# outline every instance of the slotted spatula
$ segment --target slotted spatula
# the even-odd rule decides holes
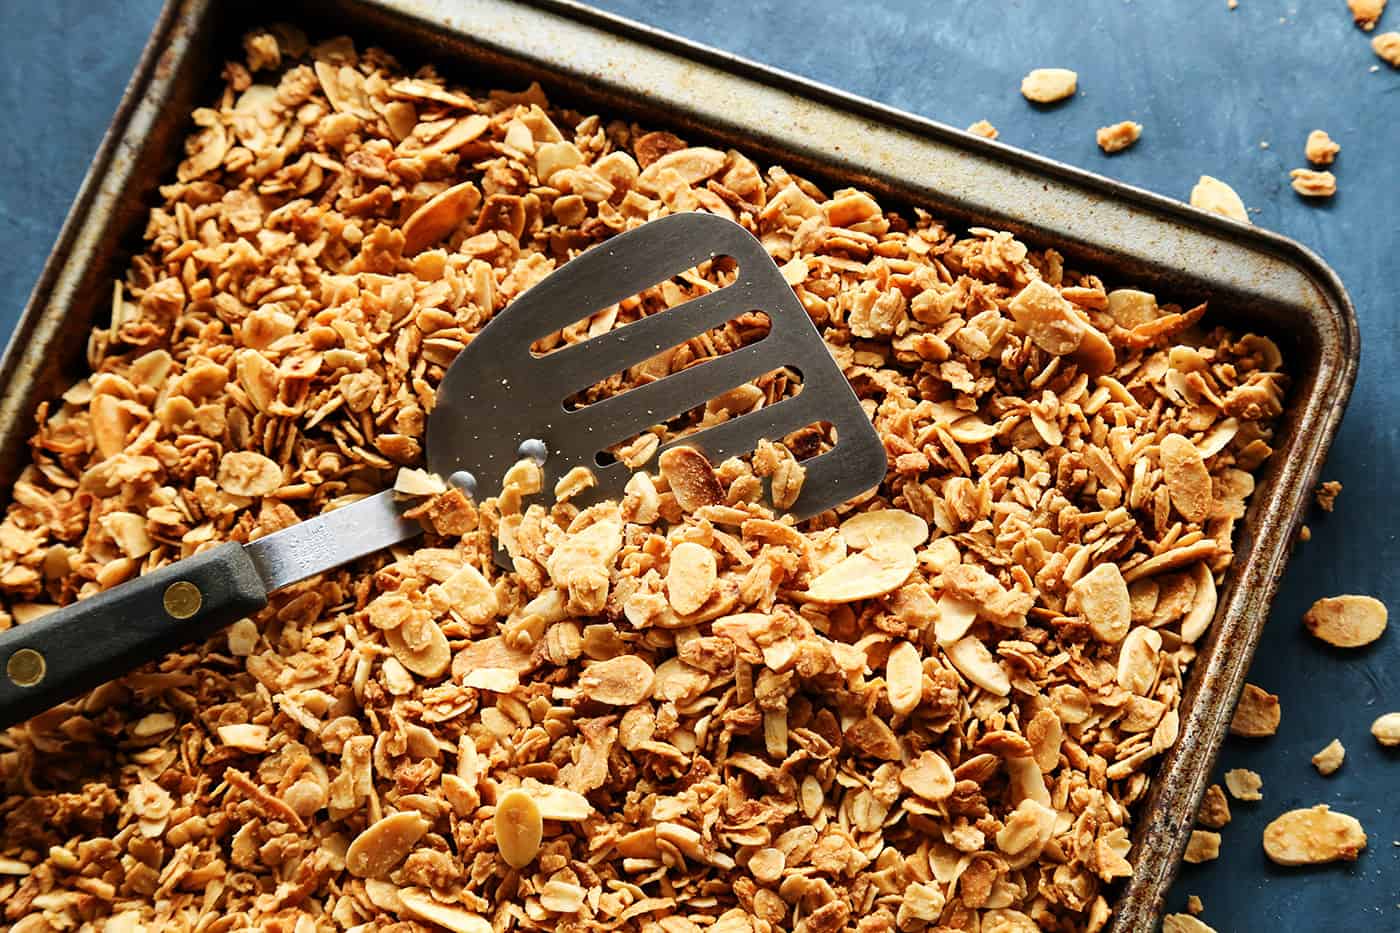
[[[801,389],[796,395],[671,442],[696,447],[716,463],[818,421],[835,426],[835,446],[804,463],[807,478],[791,513],[805,519],[877,486],[886,473],[886,456],[879,437],[799,301],[759,242],[741,227],[715,215],[688,212],[659,219],[590,249],[541,281],[494,318],[456,358],[441,383],[426,429],[427,468],[480,497],[498,494],[503,473],[524,454],[544,455],[545,490],[577,464],[593,468],[598,484],[573,502],[619,497],[631,472],[623,463],[600,461],[599,452],[781,366],[800,373]],[[250,542],[221,545],[0,633],[0,728],[15,724],[267,606],[268,593],[418,535],[423,528],[401,514],[406,505],[388,490]],[[738,265],[735,282],[706,295],[541,357],[531,352],[533,342],[714,257],[728,256]],[[758,342],[574,411],[564,401],[582,389],[752,310],[767,313],[772,329]]]

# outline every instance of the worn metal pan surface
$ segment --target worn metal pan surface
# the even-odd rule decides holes
[[[430,62],[480,88],[539,80],[555,98],[739,148],[831,182],[865,186],[892,202],[921,206],[953,221],[1010,229],[1033,245],[1051,246],[1117,284],[1134,284],[1183,302],[1209,298],[1214,316],[1267,333],[1281,344],[1294,381],[1275,456],[1267,464],[1240,534],[1213,628],[1187,683],[1179,742],[1161,763],[1151,794],[1137,811],[1135,871],[1117,896],[1112,933],[1147,933],[1155,927],[1307,501],[1355,380],[1359,349],[1354,310],[1336,275],[1319,258],[1289,239],[1201,213],[1172,201],[560,0],[169,0],[0,366],[0,484],[11,484],[25,463],[35,408],[84,373],[87,330],[109,312],[111,283],[136,247],[151,195],[179,158],[192,107],[211,96],[220,66],[246,25],[291,19],[313,35],[350,34],[362,42],[384,45],[410,62]]]

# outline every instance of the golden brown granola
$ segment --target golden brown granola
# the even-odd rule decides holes
[[[1383,746],[1390,747],[1400,746],[1400,712],[1393,712],[1384,714],[1375,719],[1371,727],[1371,731],[1377,742]]]
[[[1263,800],[1262,789],[1263,784],[1261,776],[1248,769],[1233,769],[1226,772],[1224,776],[1224,783],[1231,796],[1238,800],[1248,802]]]
[[[1198,822],[1210,829],[1219,830],[1230,822],[1231,814],[1226,796],[1219,784],[1212,784],[1207,787],[1197,818]]]
[[[1281,709],[1278,696],[1270,693],[1251,683],[1247,683],[1244,688],[1230,725],[1231,734],[1244,737],[1267,737],[1276,733],[1281,719]]]
[[[997,128],[988,121],[984,119],[975,122],[968,127],[967,131],[976,135],[989,139],[997,139],[999,135]]]
[[[1355,861],[1366,847],[1367,837],[1360,821],[1348,815],[1331,811],[1327,805],[1320,804],[1310,808],[1292,810],[1278,817],[1265,828],[1263,835],[1263,846],[1268,857],[1278,864],[1289,866],[1323,863],[1342,860]]]
[[[1183,858],[1186,863],[1197,864],[1217,859],[1220,853],[1221,837],[1219,833],[1208,830],[1192,830]]]
[[[1387,4],[1387,0],[1347,0],[1347,4],[1357,26],[1366,31],[1370,31],[1375,28],[1383,13]]]
[[[1392,31],[1375,36],[1372,40],[1372,46],[1374,53],[1393,68],[1400,68],[1400,32]]]
[[[1038,68],[1031,71],[1024,77],[1021,86],[1021,93],[1030,101],[1043,104],[1053,103],[1073,96],[1077,89],[1077,73],[1070,69],[1058,68]]]
[[[1132,121],[1123,121],[1115,124],[1099,128],[1096,133],[1096,141],[1099,147],[1107,154],[1113,154],[1124,150],[1135,144],[1142,134],[1142,125]]]
[[[1309,162],[1316,165],[1327,165],[1333,163],[1341,148],[1324,130],[1317,129],[1310,132],[1305,142],[1305,155]]]
[[[1192,206],[1228,217],[1246,223],[1250,222],[1247,211],[1242,200],[1232,187],[1224,182],[1210,176],[1202,175],[1191,191],[1189,202]]]
[[[1343,489],[1343,485],[1338,481],[1324,481],[1319,484],[1314,494],[1315,500],[1320,508],[1327,512],[1333,512],[1336,501]]]
[[[1345,759],[1345,749],[1339,739],[1333,739],[1330,743],[1312,757],[1311,760],[1318,772],[1325,776],[1329,776],[1339,770]]]
[[[1311,198],[1325,198],[1333,196],[1337,192],[1336,177],[1332,172],[1301,168],[1290,171],[1291,187],[1300,195]]]
[[[474,94],[341,38],[316,44],[284,26],[250,35],[217,100],[194,114],[195,133],[87,355],[93,372],[39,412],[33,455],[0,528],[0,625],[17,623],[224,540],[247,541],[393,484],[433,532],[421,542],[279,591],[266,612],[0,736],[0,909],[6,922],[65,929],[111,917],[116,930],[163,924],[207,930],[384,928],[718,931],[948,929],[1101,931],[1109,920],[1110,883],[1132,873],[1129,832],[1156,758],[1177,740],[1183,679],[1215,612],[1216,588],[1284,399],[1280,352],[1269,339],[1201,326],[1201,314],[1104,281],[996,230],[955,231],[918,209],[896,214],[859,190],[828,191],[775,165],[551,105],[539,88]],[[514,297],[581,250],[666,212],[702,209],[739,220],[772,252],[881,432],[891,469],[878,491],[798,527],[769,508],[798,495],[805,460],[830,440],[818,425],[741,460],[716,463],[647,432],[613,452],[638,471],[620,503],[547,505],[537,463],[512,466],[499,499],[475,503],[421,470],[423,425],[446,365]],[[575,342],[710,291],[727,272],[715,262],[562,330],[551,343]],[[743,318],[588,390],[596,398],[697,363],[763,335],[760,321]],[[791,393],[791,374],[777,373],[688,414],[684,429],[718,422]],[[579,472],[553,492],[563,500],[590,482]],[[491,558],[499,542],[513,561],[506,573]]]

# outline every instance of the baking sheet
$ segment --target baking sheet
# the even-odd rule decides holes
[[[1191,674],[1183,701],[1181,738],[1160,766],[1152,793],[1136,812],[1135,871],[1115,903],[1114,933],[1153,931],[1293,538],[1355,377],[1358,349],[1354,311],[1334,273],[1316,257],[1290,240],[1198,212],[1171,201],[559,0],[320,0],[288,3],[170,0],[0,366],[0,482],[11,483],[25,464],[35,408],[85,372],[84,349],[89,328],[108,314],[111,284],[136,248],[151,194],[178,161],[192,108],[211,96],[219,68],[247,25],[290,19],[317,36],[343,32],[388,48],[409,63],[432,62],[454,77],[478,86],[507,86],[537,79],[557,99],[742,149],[832,183],[863,185],[889,201],[921,206],[953,221],[1011,229],[1032,244],[1053,247],[1118,284],[1134,284],[1183,302],[1210,298],[1213,316],[1262,330],[1280,342],[1295,380],[1280,437],[1241,529],[1214,628]]]

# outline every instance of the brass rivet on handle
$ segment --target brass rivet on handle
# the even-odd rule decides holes
[[[163,604],[166,611],[174,620],[185,620],[190,618],[198,612],[202,604],[202,593],[196,585],[187,581],[178,581],[173,583],[164,591]]]
[[[12,654],[6,663],[6,674],[13,683],[21,687],[33,687],[42,681],[46,672],[46,663],[42,654],[34,649],[22,648]]]

